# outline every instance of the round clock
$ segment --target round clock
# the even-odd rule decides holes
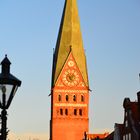
[[[71,69],[67,70],[64,72],[62,80],[65,85],[68,86],[73,87],[71,86],[76,86],[79,82],[79,75],[77,71],[75,70],[69,70]]]

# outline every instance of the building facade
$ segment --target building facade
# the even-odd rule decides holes
[[[88,132],[89,124],[88,112],[89,100],[89,87],[87,71],[86,59],[82,41],[82,37],[80,27],[77,5],[76,0],[65,0],[64,8],[60,26],[56,47],[54,51],[53,58],[52,76],[51,95],[51,109],[50,132],[50,140],[84,140],[84,132]]]
[[[136,101],[130,101],[130,99],[129,98],[125,98],[123,103],[124,111],[124,120],[123,124],[115,124],[114,136],[114,140],[140,140],[140,92],[137,93],[138,100]]]

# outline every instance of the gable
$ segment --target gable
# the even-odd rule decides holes
[[[73,88],[77,87],[75,88],[82,88],[87,87],[80,71],[74,58],[72,53],[71,51],[62,69],[58,78],[56,82],[55,87],[62,87]]]

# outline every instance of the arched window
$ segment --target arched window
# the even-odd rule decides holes
[[[60,115],[63,115],[63,109],[60,109]]]
[[[84,102],[84,97],[85,96],[81,95],[81,102]]]
[[[76,95],[73,95],[73,101],[76,101]]]
[[[82,109],[79,109],[79,115],[82,116]]]
[[[59,103],[61,100],[61,95],[59,93],[58,98]]]
[[[66,96],[66,101],[70,100],[69,99],[69,96],[67,94]]]
[[[77,109],[74,109],[74,115],[77,115]]]
[[[68,109],[65,109],[65,115],[68,115]]]

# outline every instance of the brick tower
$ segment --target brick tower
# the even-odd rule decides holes
[[[51,104],[51,109],[50,132],[50,140],[83,140],[84,136],[84,132],[88,132],[88,114],[89,94],[88,77],[87,72],[86,59],[83,46],[79,20],[76,0],[65,0],[65,4],[61,22],[57,41],[56,46],[53,57],[52,80]]]

